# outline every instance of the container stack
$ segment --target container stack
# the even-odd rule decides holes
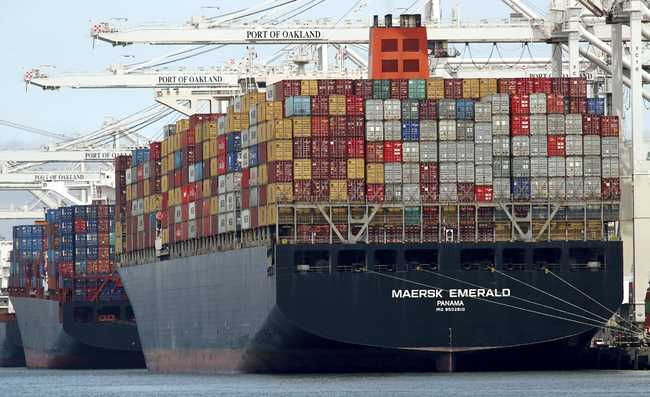
[[[8,287],[13,288],[18,288],[26,290],[35,290],[43,286],[46,267],[46,263],[48,243],[47,230],[44,237],[44,226],[41,224],[33,225],[13,226],[13,250],[11,253],[11,274]]]

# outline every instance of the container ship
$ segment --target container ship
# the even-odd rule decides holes
[[[22,341],[15,314],[7,293],[7,289],[10,276],[11,263],[9,259],[11,250],[13,246],[13,241],[2,241],[0,244],[0,367],[18,367],[25,366],[24,349],[23,351]]]
[[[166,127],[163,141],[116,161],[116,249],[121,277],[137,317],[141,343],[149,371],[190,371],[307,372],[509,370],[573,368],[580,350],[618,309],[622,301],[622,244],[617,233],[620,195],[617,116],[606,116],[603,98],[588,98],[585,78],[430,79],[424,27],[371,28],[369,80],[283,80],[267,86],[264,93],[256,92],[233,98],[225,114],[198,114]]]
[[[46,221],[31,225],[17,226],[13,228],[14,248],[11,254],[11,275],[9,285],[9,293],[16,312],[17,323],[22,337],[26,366],[33,368],[83,369],[96,368],[141,368],[145,366],[133,310],[115,268],[114,238],[115,210],[114,205],[87,205],[47,210]]]

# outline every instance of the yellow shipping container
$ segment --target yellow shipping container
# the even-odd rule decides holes
[[[165,139],[161,141],[161,157],[164,158],[168,155],[168,143],[167,139]]]
[[[277,223],[277,205],[268,205],[267,208],[267,215],[268,225],[276,225]]]
[[[218,197],[211,197],[210,200],[210,211],[211,215],[218,215],[218,203],[219,205]]]
[[[117,237],[116,235],[115,244],[115,252],[116,254],[120,254],[123,252],[122,248],[122,243],[123,239],[121,237]]]
[[[162,175],[166,175],[168,172],[168,162],[167,157],[162,157],[161,162],[161,173]]]
[[[127,185],[126,188],[126,199],[128,202],[133,201],[132,190],[132,186],[134,185]]]
[[[291,118],[293,126],[293,137],[311,137],[311,116],[295,116]]]
[[[167,193],[168,191],[169,185],[168,176],[166,173],[161,176],[161,189],[162,193]]]
[[[277,202],[282,203],[289,203],[293,201],[293,187],[294,187],[292,182],[288,182],[284,183],[275,183],[275,191],[277,199]]]
[[[168,172],[174,170],[175,166],[175,154],[172,152],[170,152],[167,157],[167,166]]]
[[[243,129],[249,128],[249,113],[247,112],[245,113],[241,113],[240,120],[240,125],[241,123],[240,129],[239,131],[235,130],[236,132],[240,132]]]
[[[169,233],[168,228],[162,228],[161,233],[162,244],[169,244]]]
[[[183,147],[182,142],[182,138],[181,134],[179,134],[174,136],[175,144],[175,149],[176,151],[180,151]]]
[[[178,187],[174,189],[176,206],[182,204],[182,188],[180,187]]]
[[[202,181],[203,187],[202,197],[205,198],[209,198],[211,195],[211,179],[209,178],[207,178]]]
[[[214,175],[214,176],[218,175],[218,161],[217,157],[214,157],[210,159],[210,175]]]
[[[482,97],[488,95],[496,94],[497,92],[497,79],[495,78],[483,78],[479,79],[479,85],[480,97]]]
[[[203,136],[204,141],[210,139],[217,138],[218,136],[218,123],[215,119],[214,121],[210,121],[204,125],[204,138]]]
[[[170,208],[175,205],[176,205],[175,200],[175,193],[174,189],[168,189],[168,203],[167,201],[168,208]]]
[[[148,180],[144,180],[143,187],[144,185],[143,192],[144,197],[146,197],[150,195],[151,193],[150,188],[150,184]]]
[[[368,163],[366,166],[367,171],[366,175],[367,183],[376,184],[384,184],[384,163]]]
[[[218,155],[218,138],[210,138],[209,143],[208,159],[216,158]]]
[[[267,124],[267,141],[271,141],[277,139],[292,139],[293,135],[293,124],[291,119],[284,119],[280,120],[269,121]]]
[[[180,133],[189,129],[189,119],[181,119],[176,122],[176,134],[180,134]]]
[[[329,95],[329,115],[346,115],[346,95]]]
[[[162,211],[162,194],[153,194],[151,197],[151,201],[150,208],[152,212],[156,211]]]
[[[233,114],[234,112],[234,105],[231,105],[227,107],[227,115],[229,114]]]
[[[200,124],[195,126],[195,144],[197,145],[203,142],[203,124]]]
[[[268,207],[265,205],[258,207],[259,211],[258,212],[258,223],[260,227],[263,226],[267,226],[268,224]]]
[[[347,159],[347,179],[365,179],[365,166],[364,159],[360,158]]]
[[[347,180],[330,180],[330,201],[335,202],[347,202]]]
[[[276,161],[289,161],[293,159],[293,140],[286,140],[276,140],[268,142],[267,147],[267,162]]]
[[[294,180],[311,180],[311,159],[295,159],[293,164]],[[348,167],[348,174],[349,172],[349,165]]]
[[[277,202],[276,185],[275,183],[269,183],[267,186],[267,204],[275,203]]]
[[[267,132],[267,122],[260,122],[262,123],[258,123],[258,143],[263,143],[268,141]]]
[[[480,97],[479,79],[475,78],[466,78],[462,80],[462,94],[463,98],[468,99],[475,99]]]
[[[444,78],[431,78],[426,80],[426,95],[427,99],[444,99]]]
[[[258,171],[259,183],[260,185],[264,185],[268,183],[268,166],[265,162],[264,164],[260,164],[258,167]]]
[[[318,84],[317,80],[301,80],[301,95],[305,96],[306,95],[312,96],[313,95],[318,95]]]

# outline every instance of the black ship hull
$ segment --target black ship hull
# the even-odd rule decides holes
[[[622,246],[620,242],[563,242],[553,243],[393,244],[337,245],[284,245],[250,248],[180,258],[119,269],[136,314],[143,350],[149,370],[162,371],[339,372],[385,371],[441,371],[563,369],[577,366],[579,351],[618,308],[622,299]]]
[[[17,322],[0,322],[0,367],[24,367],[26,364],[22,341],[19,328]]]
[[[135,323],[121,320],[113,321],[97,321],[99,317],[97,313],[105,309],[123,316],[129,305],[128,301],[104,302],[74,302],[60,303],[52,300],[18,297],[12,297],[23,341],[27,367],[33,368],[82,369],[117,368],[144,368],[144,361]]]

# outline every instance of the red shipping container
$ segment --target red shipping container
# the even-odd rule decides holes
[[[189,226],[187,221],[184,221],[182,224],[182,239],[184,240],[188,240],[189,238]]]
[[[301,80],[283,80],[275,83],[275,101],[284,101],[287,97],[300,95],[301,91]]]
[[[174,240],[175,242],[182,241],[183,239],[183,232],[182,223],[177,223],[179,224],[175,224],[174,229]]]
[[[444,97],[447,99],[462,99],[462,79],[444,79]]]
[[[250,194],[249,189],[245,188],[245,190],[243,187],[242,192],[241,199],[241,203],[242,209],[249,209],[250,207]]]
[[[312,179],[311,184],[311,197],[313,202],[329,202],[330,198],[330,187],[329,180],[324,180]]]
[[[457,183],[458,194],[458,198],[459,202],[472,202],[476,201],[475,194],[475,185],[472,183]]]
[[[330,160],[330,179],[335,180],[342,180],[347,179],[347,159],[340,159],[336,158]]]
[[[183,186],[182,179],[182,174],[181,169],[178,169],[174,171],[174,186],[177,187],[181,187]]]
[[[227,152],[227,142],[226,137],[224,134],[223,136],[219,136],[217,142],[217,154],[218,156],[225,155]]]
[[[330,140],[327,138],[312,138],[312,151],[311,156],[312,158],[323,159],[330,157]]]
[[[254,208],[250,209],[250,218],[251,228],[255,228],[259,227],[259,212],[257,208]]]
[[[564,96],[564,97],[568,97],[570,94],[569,83],[570,79],[562,77],[563,78],[551,78],[552,89],[552,93],[560,94]]]
[[[109,219],[105,218],[98,218],[97,221],[97,232],[108,232],[109,230]]]
[[[420,183],[425,184],[434,184],[438,182],[438,163],[432,162],[427,162],[423,163],[420,163]]]
[[[569,109],[571,114],[587,114],[587,98],[577,97],[571,97],[569,100]]]
[[[259,186],[259,206],[263,206],[267,204],[267,185],[263,185]]]
[[[565,110],[565,103],[564,96],[561,94],[554,93],[547,94],[547,114],[564,114]]]
[[[195,149],[196,148],[192,147],[181,148],[181,155],[182,159],[181,163],[182,167],[186,167],[192,164],[195,164],[196,160],[195,153]]]
[[[311,97],[311,116],[329,116],[329,95],[316,95]]]
[[[299,224],[298,226],[297,224],[296,236],[298,245],[299,244],[310,244],[313,242],[312,239],[312,233],[313,229],[311,224]]]
[[[330,173],[330,159],[312,159],[311,178],[314,179],[325,180],[329,179]]]
[[[242,170],[242,176],[241,185],[242,189],[248,189],[250,186],[250,169],[246,169]]]
[[[335,81],[335,94],[344,95],[353,95],[353,80],[349,79],[338,79],[336,80]]]
[[[346,95],[346,114],[349,116],[364,116],[364,104],[365,102],[363,97],[358,95]]]
[[[198,219],[203,217],[204,215],[203,208],[203,204],[204,200],[202,199],[197,199],[195,202],[195,217],[198,221]],[[209,215],[209,212],[206,214]]]
[[[516,95],[510,95],[510,113],[516,115],[529,114],[529,96],[526,94],[520,94]]]
[[[306,159],[311,158],[312,141],[311,138],[293,138],[293,157],[296,159]]]
[[[526,95],[526,96],[535,92],[535,82],[533,78],[518,78],[516,79],[517,89],[517,95]]]
[[[187,222],[189,219],[189,203],[185,203],[181,205],[181,212],[182,220],[183,222]]]
[[[534,78],[534,92],[537,93],[541,93],[550,94],[552,91],[552,81],[550,77],[541,77],[539,78]]]
[[[329,116],[329,132],[330,136],[337,137],[345,137],[347,132],[346,129],[347,120],[346,116]]]
[[[210,168],[210,160],[208,159],[204,159],[202,165],[203,179],[207,179],[211,177],[212,176],[210,173],[211,169]]]
[[[348,116],[346,119],[346,135],[349,137],[364,137],[365,131],[365,121],[363,116]]]
[[[437,101],[434,99],[423,99],[419,101],[419,120],[437,120]]]
[[[373,99],[373,81],[369,79],[359,79],[353,80],[354,90],[354,94],[362,96],[365,99]]]
[[[335,80],[328,79],[326,80],[318,80],[318,94],[321,95],[331,95],[336,94],[336,85]]]
[[[366,187],[365,186],[365,180],[361,179],[347,179],[347,188],[348,200],[352,202],[364,202],[365,200]]]
[[[281,182],[293,182],[293,161],[276,161],[268,164],[268,183]]]
[[[511,129],[511,135],[530,135],[530,116],[526,115],[511,115],[510,125]]]
[[[218,215],[213,215],[210,217],[211,231],[213,235],[218,233],[219,222]]]
[[[324,224],[326,225],[319,224],[321,225],[313,225],[313,237],[314,243],[329,243],[330,239],[330,228],[329,224]]]
[[[210,196],[215,197],[219,194],[218,191],[219,184],[217,175],[211,178],[210,189]]]
[[[565,156],[565,136],[557,135],[549,135],[547,138],[547,144],[548,156]]]
[[[384,144],[384,157],[386,163],[398,162],[402,162],[402,141],[385,141]]]
[[[579,98],[587,98],[587,81],[586,77],[573,77],[569,79],[569,96]]]
[[[151,142],[149,146],[149,158],[150,160],[157,159],[161,159],[161,142]]]
[[[127,168],[131,168],[132,155],[127,155],[129,156],[117,156],[115,159],[115,170],[121,172],[125,172]]]
[[[326,137],[330,136],[329,127],[329,117],[317,116],[312,115],[311,120],[311,133],[312,137]]]
[[[203,236],[209,236],[212,234],[211,229],[211,218],[210,216],[206,216],[201,220],[203,231]]]
[[[218,175],[222,175],[226,173],[227,167],[226,168],[227,160],[225,155],[224,155],[217,157],[218,165]]]
[[[616,178],[614,179],[602,178],[602,200],[620,200],[620,179]]]
[[[294,200],[298,202],[311,202],[311,180],[294,180]]]
[[[189,186],[186,185],[181,187],[182,203],[188,203],[189,201]]]
[[[476,199],[479,202],[492,202],[493,196],[493,187],[491,186],[477,186],[475,191]]]
[[[168,178],[168,190],[175,189],[173,188],[177,187],[175,183],[175,172],[174,170],[170,170],[167,174]]]
[[[499,93],[512,95],[517,93],[517,82],[515,78],[502,78],[498,80],[498,91]]]
[[[583,135],[601,135],[601,116],[597,115],[583,115]]]
[[[365,158],[365,138],[348,137],[347,140],[347,158]]]
[[[385,203],[385,184],[366,184],[366,195],[368,203]]]
[[[137,166],[137,179],[138,181],[142,181],[144,178],[144,166],[145,165],[141,164]]]
[[[202,213],[203,217],[209,217],[211,213],[211,200],[210,198],[206,198],[205,200],[204,198],[201,204],[202,208]]]
[[[258,164],[263,164],[267,163],[267,143],[266,142],[258,144]]]
[[[211,120],[211,114],[207,113],[209,114],[198,114],[190,115],[189,118],[189,128],[191,129],[195,129],[195,127],[204,123]]]
[[[384,142],[366,142],[366,163],[384,163]]]
[[[77,233],[85,233],[86,231],[86,219],[74,219],[73,228],[74,232]]]
[[[168,193],[163,193],[161,196],[161,200],[162,200],[161,204],[162,206],[162,210],[167,210],[168,208]]]
[[[169,225],[168,211],[161,211],[161,227],[163,228],[167,228]]]
[[[601,116],[601,135],[606,137],[615,136],[619,136],[619,120],[618,116]]]
[[[330,157],[335,158],[347,158],[347,138],[332,138],[331,143],[330,153]]]
[[[420,198],[423,203],[434,203],[438,201],[438,183],[420,183]]]

